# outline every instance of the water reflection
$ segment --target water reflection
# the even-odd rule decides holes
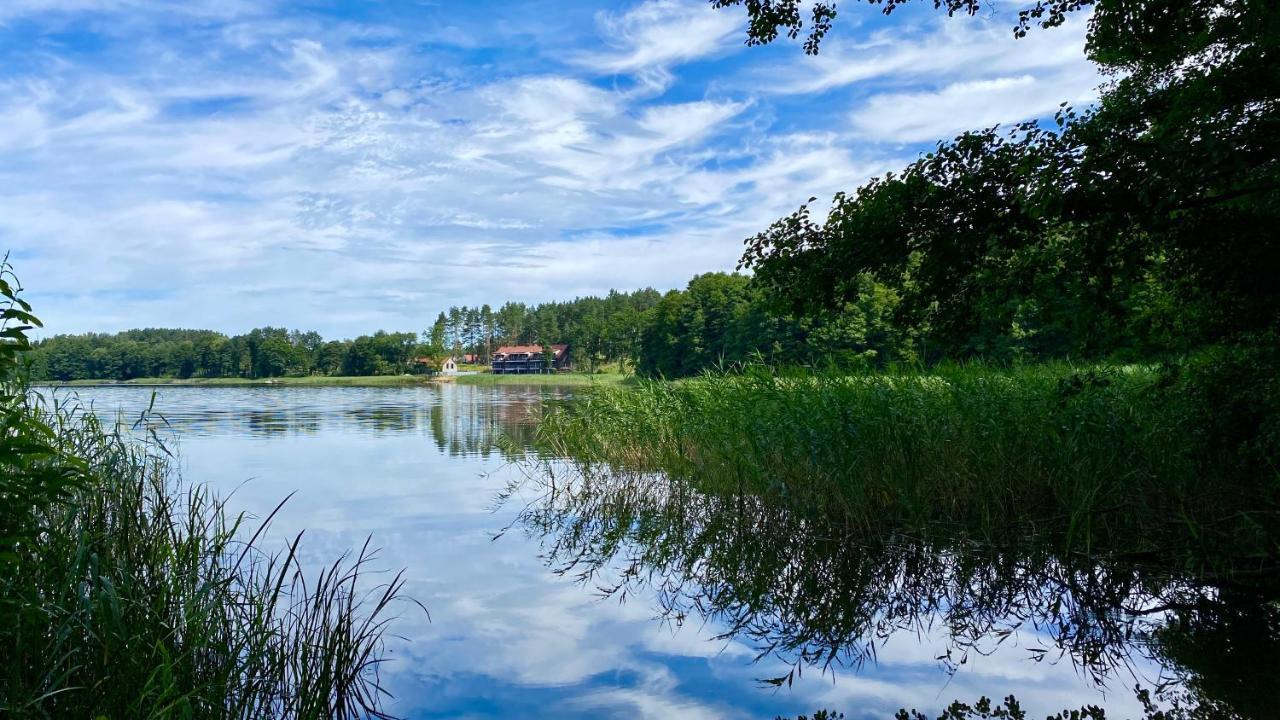
[[[395,699],[390,711],[409,718],[774,718],[835,706],[854,718],[886,718],[903,705],[937,712],[953,699],[1014,692],[1036,715],[1087,702],[1107,707],[1109,717],[1134,717],[1137,707],[1124,682],[1102,694],[1069,663],[1028,663],[1015,632],[989,656],[952,644],[941,622],[923,622],[921,634],[894,629],[913,625],[870,617],[872,608],[913,585],[877,575],[938,566],[937,557],[862,548],[831,517],[802,517],[742,498],[705,499],[687,488],[641,485],[642,496],[602,486],[578,495],[562,484],[548,507],[543,486],[527,484],[495,511],[494,496],[525,478],[511,451],[529,446],[531,430],[546,403],[573,402],[570,395],[533,388],[447,386],[390,388],[160,388],[155,407],[168,421],[187,480],[211,484],[237,508],[261,517],[294,492],[274,523],[281,540],[306,529],[304,562],[319,564],[373,536],[387,568],[407,568],[408,593],[429,607],[432,621],[410,611],[398,622],[383,679]],[[616,564],[616,573],[602,566],[590,576],[602,586],[623,585],[627,604],[600,600],[595,586],[572,581],[590,562],[581,562],[563,578],[548,572],[540,555],[564,530],[562,563],[576,545]],[[836,682],[813,671],[776,690],[758,688],[758,678],[786,676],[804,651],[821,667],[824,648],[852,648],[839,662],[849,665],[864,657],[859,672],[841,672]],[[152,400],[147,388],[91,388],[79,392],[105,416],[121,410],[130,424]],[[979,587],[935,603],[980,606],[1001,595],[983,587],[980,571],[959,566],[943,569]],[[1203,622],[1170,639],[1152,633],[1149,646],[1189,636],[1186,663],[1217,664],[1193,655],[1206,652],[1197,634],[1221,631]],[[532,539],[517,532],[492,540],[530,503]],[[706,612],[710,622],[655,622],[653,609],[669,606],[688,621]],[[1054,649],[1053,630],[1026,623],[1019,634]],[[949,651],[958,672],[948,675],[934,658]],[[1009,558],[992,573],[1031,572]],[[1132,660],[1139,676],[1157,677],[1140,654]],[[1253,652],[1242,641],[1225,650],[1234,659]],[[695,584],[720,589],[701,602]],[[758,651],[776,640],[775,652],[752,663]],[[643,564],[624,561],[646,547]]]
[[[1056,555],[1032,541],[999,548],[898,536],[873,536],[846,523],[838,510],[796,506],[782,498],[742,493],[703,493],[689,482],[586,464],[547,463],[534,465],[533,482],[543,494],[520,513],[519,524],[543,542],[548,565],[609,598],[652,593],[662,618],[678,626],[692,620],[719,628],[718,639],[747,641],[760,658],[779,658],[791,668],[785,674],[762,678],[766,684],[787,685],[807,669],[861,672],[890,639],[903,635],[942,636],[942,649],[936,659],[949,672],[981,661],[1013,640],[1024,649],[1026,662],[1068,661],[1098,686],[1144,684],[1164,696],[1202,707],[1214,717],[1273,718],[1273,682],[1280,677],[1280,594],[1272,581],[1211,584],[1156,563],[1134,564]],[[1149,666],[1159,669],[1154,677],[1142,676]]]
[[[158,389],[156,406],[149,416],[148,427],[186,437],[240,435],[275,437],[354,432],[378,435],[429,432],[437,448],[453,456],[489,456],[494,453],[507,454],[528,449],[539,412],[546,404],[563,401],[573,396],[563,389],[534,386],[522,387],[427,386],[408,388],[309,388],[303,387],[231,388],[167,387]],[[98,413],[119,414],[129,423],[150,405],[151,390],[143,388],[103,387],[79,390],[85,404]]]

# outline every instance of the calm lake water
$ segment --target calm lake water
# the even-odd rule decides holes
[[[684,623],[671,623],[671,587],[661,588],[678,563],[655,563],[649,577],[629,585],[624,601],[599,590],[631,566],[607,552],[596,554],[601,570],[586,581],[553,571],[580,542],[584,523],[600,527],[584,508],[541,508],[539,483],[528,483],[506,502],[497,502],[502,491],[532,470],[509,462],[500,448],[528,437],[531,411],[545,401],[572,401],[564,392],[534,388],[443,386],[406,388],[157,388],[156,409],[167,420],[186,478],[234,494],[231,506],[263,517],[288,493],[295,493],[274,525],[277,540],[305,528],[304,552],[311,563],[328,560],[372,535],[387,569],[406,568],[406,592],[429,608],[431,619],[405,604],[383,677],[395,697],[388,711],[405,717],[532,718],[770,718],[833,707],[851,717],[889,717],[901,706],[934,712],[954,700],[1015,694],[1029,710],[1044,713],[1092,702],[1124,715],[1138,708],[1129,687],[1158,677],[1159,667],[1138,658],[1101,688],[1068,658],[1029,659],[1052,641],[1043,631],[1024,628],[961,659],[953,650],[950,665],[937,658],[948,653],[944,627],[927,619],[875,643],[873,660],[828,668],[809,667],[787,687],[762,687],[759,680],[789,673],[792,659],[784,652],[755,661],[761,639],[746,633],[724,638],[728,617],[689,615]],[[120,411],[130,420],[152,401],[149,388],[79,388],[78,395],[102,416]],[[754,567],[785,567],[760,560],[762,554],[796,552],[784,542],[747,546]],[[851,558],[827,557],[840,569]],[[561,534],[571,527],[577,534],[567,542]]]

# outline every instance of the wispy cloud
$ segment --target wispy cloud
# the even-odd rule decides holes
[[[468,29],[466,43],[440,42],[417,29],[439,25],[413,8],[361,5],[367,16],[312,11],[269,3],[170,4],[132,0],[22,0],[0,13],[0,45],[12,60],[0,68],[0,245],[17,251],[19,269],[51,329],[62,331],[167,325],[205,326],[237,331],[265,323],[313,327],[330,334],[355,334],[373,326],[419,329],[448,304],[542,300],[644,285],[678,287],[695,273],[733,267],[744,239],[812,195],[825,196],[900,165],[934,140],[964,127],[1033,117],[1087,93],[1093,72],[1080,53],[1078,29],[1066,28],[1035,59],[991,22],[924,23],[893,40],[851,28],[817,61],[788,46],[738,53],[741,13],[714,11],[698,0],[651,0],[615,10],[567,2],[553,38],[484,21],[498,10],[477,4],[424,8]],[[508,41],[530,49],[506,63]]]
[[[1038,77],[1028,74],[954,83],[936,91],[877,94],[851,114],[852,127],[863,136],[884,141],[907,142],[924,142],[949,138],[963,131],[1042,117],[1053,114],[1062,102],[1077,104],[1091,102],[1096,96],[1097,79],[1092,72],[1061,72]]]
[[[1054,31],[1030,33],[1026,38],[1014,40],[1011,35],[1011,18],[999,16],[992,19],[934,17],[917,25],[878,31],[863,39],[835,38],[825,45],[819,55],[802,58],[779,74],[781,79],[770,86],[773,92],[788,94],[822,93],[870,81],[893,82],[933,82],[994,75],[1006,75],[1086,66],[1083,55],[1087,18],[1074,17]]]
[[[740,33],[742,24],[737,14],[715,11],[703,0],[647,0],[624,13],[602,12],[597,15],[597,21],[608,49],[579,52],[572,58],[574,62],[598,73],[613,74],[635,74],[644,86],[654,90],[665,89],[672,81],[669,69],[676,65],[725,52]]]

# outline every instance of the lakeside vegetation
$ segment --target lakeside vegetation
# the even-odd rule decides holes
[[[0,579],[0,657],[4,658],[5,680],[0,685],[0,715],[17,718],[87,717],[324,718],[380,717],[385,695],[378,680],[384,638],[402,582],[400,575],[378,578],[376,550],[369,544],[323,568],[304,568],[299,561],[300,534],[273,551],[264,538],[275,512],[256,525],[202,486],[183,483],[173,458],[159,437],[106,423],[72,403],[34,392],[21,373],[18,356],[29,349],[26,333],[40,324],[20,297],[6,265],[0,268]]]
[[[1144,701],[1147,717],[1270,718],[1280,636],[1280,360],[1280,80],[1280,6],[1265,2],[1159,3],[1068,0],[1031,4],[1018,13],[1013,36],[1049,31],[1088,11],[1086,53],[1109,78],[1096,105],[1079,111],[1063,104],[1052,121],[964,132],[903,168],[836,197],[816,218],[807,203],[748,241],[740,264],[752,277],[703,276],[655,306],[636,366],[643,375],[693,379],[596,392],[545,417],[538,440],[558,461],[544,465],[545,501],[525,512],[525,524],[546,536],[550,564],[623,598],[639,585],[657,591],[663,614],[679,622],[696,614],[756,643],[763,657],[783,654],[800,667],[874,659],[874,645],[894,631],[944,627],[961,649],[999,641],[1020,625],[1051,633],[1060,651],[1104,682],[1115,665],[1096,662],[1134,651],[1161,664],[1184,691],[1167,714]],[[805,35],[805,52],[818,54],[837,11],[833,2],[712,0],[716,8],[745,10],[749,46]],[[976,14],[985,6],[976,0],[932,3],[950,14]],[[887,14],[906,0],[871,1]]]
[[[1196,374],[1172,378],[1156,367],[1073,366],[1062,364],[1005,369],[976,365],[860,375],[825,373],[776,373],[763,368],[672,383],[647,381],[626,389],[603,389],[547,415],[538,432],[553,456],[691,481],[703,492],[742,491],[765,495],[781,492],[801,507],[829,508],[863,535],[958,536],[997,547],[1031,534],[1059,553],[1158,562],[1206,578],[1262,578],[1280,576],[1280,485],[1269,471],[1280,448],[1261,444],[1225,446],[1209,432],[1216,407],[1199,405]]]
[[[655,597],[655,611],[670,624],[717,628],[719,641],[747,643],[762,658],[790,663],[790,671],[759,678],[765,685],[786,686],[807,672],[855,671],[873,663],[900,635],[927,646],[947,673],[980,664],[999,650],[1004,660],[1069,663],[1084,676],[1121,692],[1129,680],[1152,683],[1133,690],[1148,708],[1139,716],[1151,720],[1269,717],[1280,642],[1273,628],[1280,615],[1275,595],[1243,584],[1216,586],[1175,566],[1119,555],[1060,552],[1037,533],[1003,533],[1000,545],[976,540],[963,525],[932,524],[926,537],[907,532],[893,522],[861,523],[836,503],[822,504],[793,496],[789,487],[707,482],[701,475],[687,478],[576,458],[568,463],[552,461],[529,481],[541,494],[530,502],[522,492],[517,526],[542,540],[547,566],[609,598]],[[1028,714],[994,715],[967,712],[981,703],[952,705],[938,720],[977,717],[1042,717]],[[1101,720],[1109,715],[1099,707],[1051,717]],[[1129,675],[1149,662],[1158,663],[1159,675]],[[904,709],[895,717],[922,720],[925,716]]]

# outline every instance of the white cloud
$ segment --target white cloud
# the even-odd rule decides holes
[[[598,72],[616,74],[661,72],[672,66],[722,52],[741,31],[740,13],[713,10],[707,3],[700,0],[648,0],[622,14],[602,13],[597,17],[602,33],[612,47],[611,51],[582,53],[573,58],[579,63]]]
[[[130,15],[165,15],[178,18],[225,19],[259,15],[274,3],[270,0],[6,0],[0,7],[0,24],[20,19],[37,17],[46,22],[52,23],[63,22],[87,15],[109,15],[115,18]],[[116,31],[134,27],[131,23],[123,27],[117,27]]]
[[[1061,28],[1033,33],[1017,41],[1011,36],[1012,19],[1004,14],[988,19],[939,17],[926,24],[927,29],[914,31],[907,25],[880,31],[862,41],[834,38],[825,44],[819,55],[804,57],[782,72],[782,80],[771,85],[772,91],[784,94],[819,93],[870,81],[917,82],[949,82],[961,78],[1011,75],[1066,68],[1090,68],[1083,54],[1087,16],[1073,16]]]
[[[1092,73],[1068,73],[1037,77],[1030,74],[954,83],[934,92],[887,93],[876,95],[851,115],[852,126],[860,134],[881,141],[907,142],[930,141],[949,138],[960,132],[1051,115],[1064,102],[1080,105],[1096,98],[1096,79]]]
[[[352,335],[376,327],[417,329],[447,305],[551,300],[618,288],[682,286],[693,273],[733,268],[745,238],[812,196],[827,197],[910,160],[918,149],[897,144],[952,130],[945,125],[1015,119],[1056,105],[1063,83],[1088,87],[1073,29],[1038,59],[1023,59],[1025,45],[975,22],[861,41],[850,35],[815,62],[789,46],[768,54],[724,54],[740,33],[741,13],[713,11],[698,0],[643,2],[619,13],[580,18],[593,41],[548,59],[532,52],[512,69],[485,56],[505,57],[479,43],[465,49],[480,60],[458,64],[456,47],[436,48],[402,27],[314,18],[263,6],[234,6],[193,23],[174,22],[163,5],[120,2],[92,6],[113,16],[105,23],[65,2],[43,14],[28,1],[23,17],[104,36],[88,56],[43,44],[40,64],[11,63],[0,72],[0,185],[0,245],[17,251],[18,269],[52,332],[169,325],[204,326],[235,332],[264,324],[313,327],[329,335]],[[811,80],[804,101],[729,82],[762,58],[772,63],[770,73]],[[666,88],[676,64],[714,56],[703,76]],[[880,52],[878,74],[844,69],[869,62],[864,47]],[[640,80],[641,90],[600,76],[619,73]]]

